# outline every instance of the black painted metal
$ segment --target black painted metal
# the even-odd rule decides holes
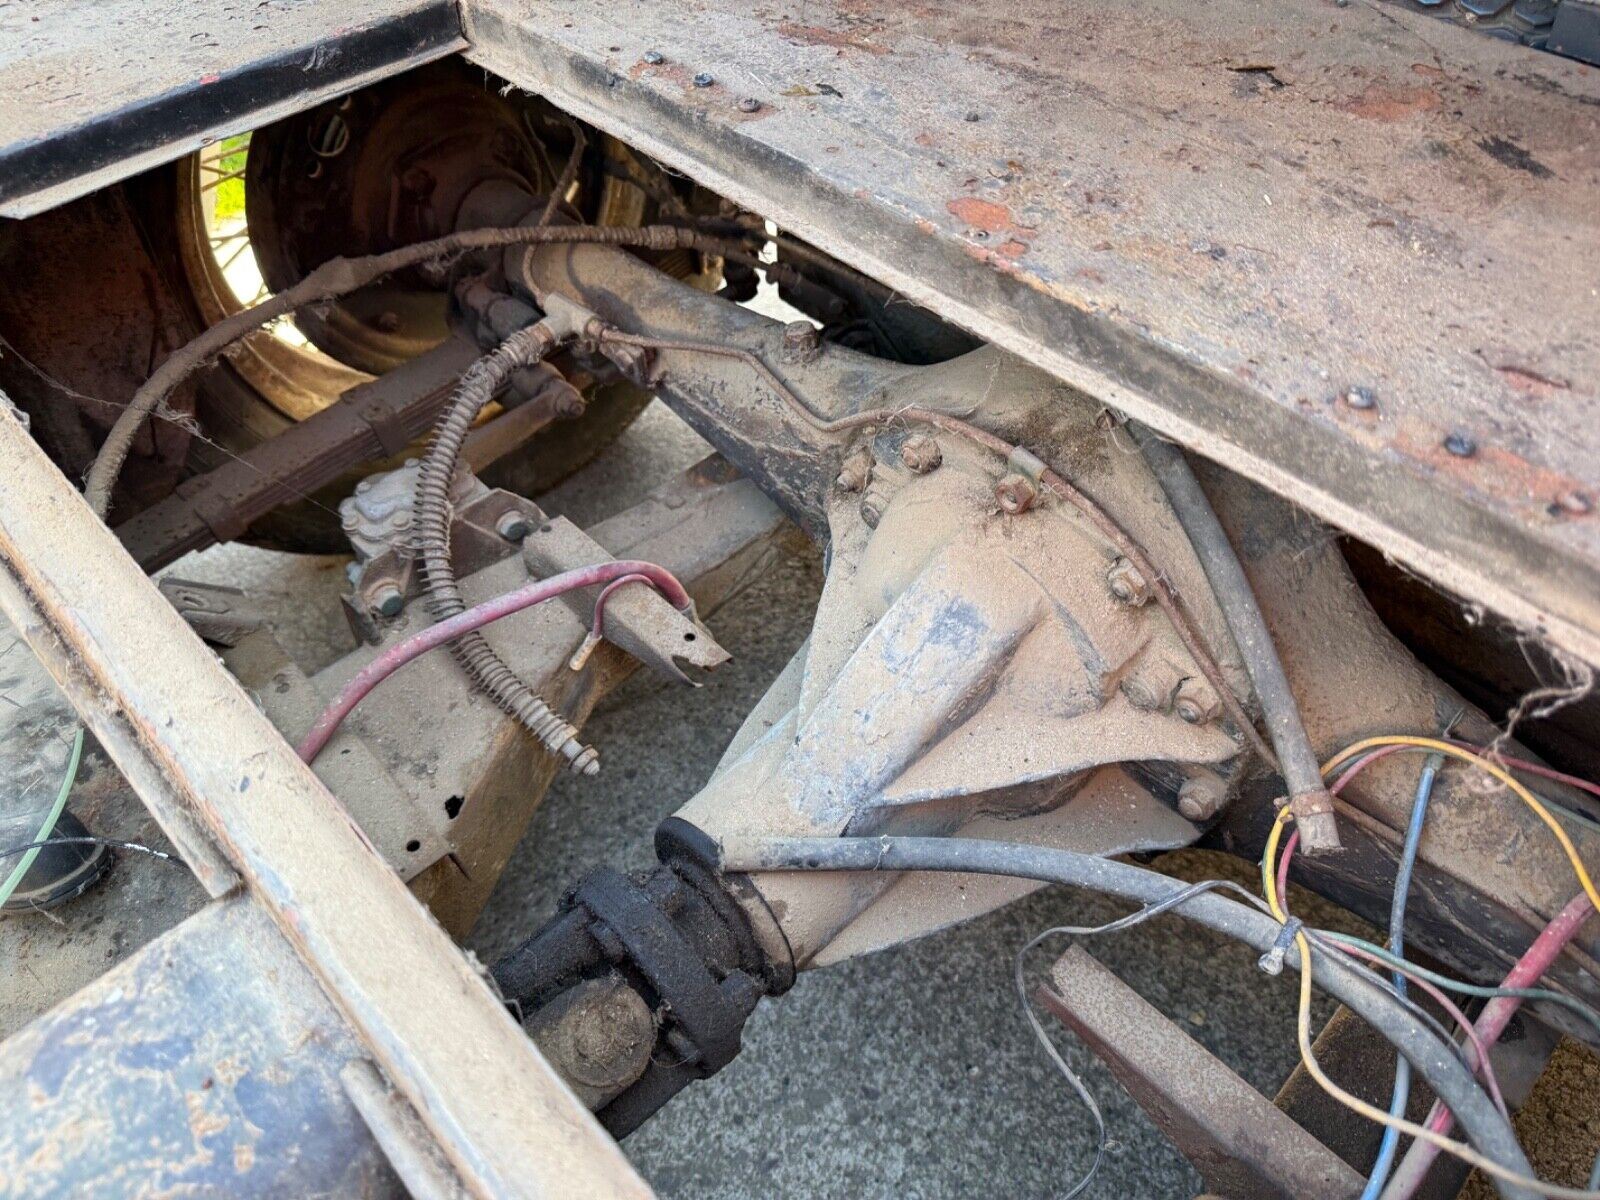
[[[333,19],[325,36],[259,59],[242,61],[107,112],[67,108],[67,120],[47,134],[0,145],[0,208],[21,210],[26,197],[79,180],[94,180],[92,187],[121,176],[116,165],[170,147],[172,157],[193,148],[194,141],[218,130],[241,131],[251,127],[256,114],[267,113],[274,118],[307,106],[346,85],[351,87],[435,58],[463,45],[460,13],[454,0],[438,0],[389,19],[343,27]],[[196,36],[202,36],[206,14],[202,8],[195,11]],[[85,53],[109,53],[113,47],[90,43]]]

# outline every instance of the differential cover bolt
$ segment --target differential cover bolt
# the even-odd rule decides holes
[[[1015,515],[1025,512],[1032,507],[1037,495],[1037,489],[1031,480],[1019,473],[1010,473],[1003,477],[996,486],[994,494],[1000,508],[1008,514]]]
[[[1144,605],[1150,598],[1149,586],[1143,575],[1125,558],[1118,558],[1108,572],[1107,581],[1111,596],[1121,604],[1136,607]]]
[[[902,443],[900,454],[902,464],[917,475],[929,473],[942,464],[942,451],[937,441],[931,436],[924,434],[913,434]]]
[[[715,81],[713,76],[708,73],[702,72],[695,75],[692,80],[694,87],[703,89],[711,87]]]
[[[1220,705],[1215,694],[1207,683],[1202,680],[1190,678],[1184,681],[1180,687],[1174,702],[1174,711],[1186,722],[1193,725],[1205,724],[1214,719],[1220,712]]]

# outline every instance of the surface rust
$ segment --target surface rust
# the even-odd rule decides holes
[[[573,0],[475,0],[466,7],[470,55],[758,210],[927,305],[1365,538],[1433,579],[1591,658],[1600,658],[1600,428],[1586,416],[1600,397],[1600,348],[1591,334],[1600,311],[1600,72],[1384,6],[1296,0],[1273,7],[1271,22],[1244,0],[1195,7],[1162,0],[1115,6],[1023,0],[999,10],[925,0],[839,0],[794,11],[727,0],[592,8]],[[728,95],[781,99],[761,122],[737,122]],[[1371,389],[1377,406],[1358,413],[1344,401],[1352,388]],[[1466,458],[1442,449],[1451,433],[1476,443]],[[703,71],[716,87],[688,86]]]

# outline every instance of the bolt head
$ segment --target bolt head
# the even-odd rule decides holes
[[[1002,510],[1008,514],[1015,515],[1025,512],[1033,505],[1037,494],[1036,486],[1026,476],[1016,473],[1011,473],[1003,477],[996,486],[994,494],[997,502]]]
[[[754,113],[760,110],[762,106],[761,101],[752,97],[746,97],[738,100],[737,107],[740,112],[747,113]]]
[[[495,529],[497,534],[508,541],[519,542],[525,539],[532,531],[532,524],[526,515],[518,511],[508,511],[500,516],[496,522]]]
[[[652,49],[644,52],[642,58],[645,63],[651,65],[659,65],[665,62],[665,56],[658,51]]]
[[[1210,776],[1199,776],[1185,780],[1180,789],[1178,799],[1179,812],[1187,819],[1198,822],[1208,820],[1221,810],[1226,795],[1225,786],[1221,780]]]
[[[398,331],[401,325],[401,317],[397,312],[386,310],[378,314],[374,322],[375,326],[380,332],[391,333]]]
[[[1348,390],[1345,397],[1347,405],[1351,408],[1364,411],[1376,408],[1376,395],[1373,389],[1363,386],[1354,386]]]
[[[1182,720],[1194,726],[1208,723],[1220,714],[1221,706],[1214,691],[1204,679],[1191,678],[1183,680],[1174,699],[1174,710]]]
[[[1107,581],[1110,593],[1119,603],[1133,607],[1143,606],[1150,598],[1150,588],[1142,573],[1125,558],[1118,558],[1108,572]]]
[[[815,358],[820,351],[820,331],[808,321],[798,320],[786,324],[783,331],[783,355],[786,360],[794,362],[808,362]]]
[[[864,523],[871,529],[876,529],[887,506],[887,501],[881,494],[874,492],[864,496],[860,504],[860,515]]]
[[[900,454],[902,463],[915,474],[926,474],[939,467],[942,462],[942,451],[936,439],[926,434],[913,434],[902,443]]]
[[[1477,447],[1475,440],[1465,432],[1453,431],[1446,436],[1443,442],[1444,449],[1453,456],[1464,458],[1472,457],[1476,453]]]
[[[385,582],[372,589],[367,597],[367,603],[370,609],[387,618],[398,616],[403,609],[404,597],[398,586],[392,582]]]
[[[696,74],[693,78],[693,86],[702,89],[711,87],[715,81],[713,76],[708,73],[702,72]]]

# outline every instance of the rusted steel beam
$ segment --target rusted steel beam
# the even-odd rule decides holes
[[[1107,1066],[1149,1116],[1200,1173],[1211,1193],[1236,1200],[1346,1200],[1360,1192],[1363,1180],[1351,1168],[1079,946],[1074,946],[1052,967],[1051,986],[1038,989],[1041,1002],[1076,1033]]]
[[[310,970],[378,1066],[415,1110],[470,1191],[481,1196],[649,1195],[649,1189],[530,1043],[470,963],[387,867],[338,804],[47,459],[10,411],[0,412],[0,578],[0,606],[33,645],[55,639],[61,650],[49,665],[68,664],[80,678],[62,681],[77,702],[126,724],[127,737],[107,747],[147,801],[152,763],[166,781],[160,797],[181,804],[213,839],[248,891]]]

